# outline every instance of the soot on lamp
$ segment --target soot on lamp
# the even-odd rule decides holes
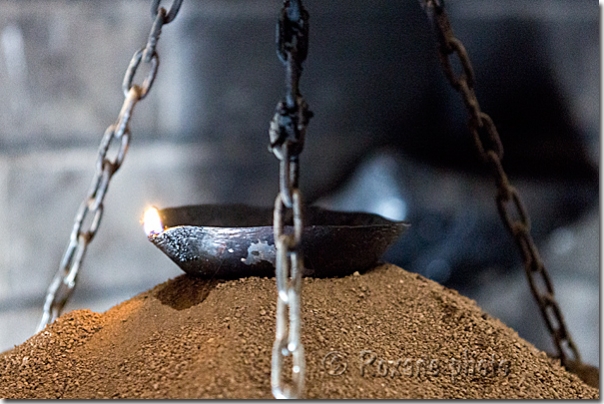
[[[234,205],[205,205],[187,206],[158,210],[152,207],[145,212],[143,225],[149,240],[184,271],[193,276],[229,279],[251,276],[274,276],[275,248],[273,225],[273,209],[238,204]],[[342,276],[369,269],[377,263],[387,248],[402,234],[409,224],[401,221],[392,221],[378,215],[358,212],[339,212],[308,206],[304,214],[304,224],[302,247],[304,261],[303,276],[324,277]],[[285,232],[293,232],[290,217],[286,221]]]

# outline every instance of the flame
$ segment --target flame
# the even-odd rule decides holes
[[[143,219],[143,225],[145,233],[149,236],[154,234],[158,234],[162,232],[164,228],[159,215],[157,208],[151,207],[145,211]]]

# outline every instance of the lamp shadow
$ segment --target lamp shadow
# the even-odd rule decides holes
[[[207,297],[212,289],[219,283],[219,279],[206,279],[194,278],[185,274],[166,282],[162,288],[157,291],[154,295],[161,303],[170,307],[176,310],[184,310],[199,304],[203,302]]]

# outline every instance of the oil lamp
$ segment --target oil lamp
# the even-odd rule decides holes
[[[235,278],[249,276],[274,276],[276,257],[276,250],[273,226],[273,209],[236,204],[232,205],[200,205],[169,208],[161,210],[151,207],[144,212],[143,226],[148,239],[183,270],[190,275],[201,277]],[[355,212],[338,212],[310,206],[306,209],[303,236],[304,266],[302,275],[320,277],[343,276],[372,267],[380,258],[385,251],[410,225],[402,221],[392,221],[375,214]],[[291,217],[286,219],[286,232],[293,232]]]

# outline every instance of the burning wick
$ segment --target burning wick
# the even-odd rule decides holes
[[[163,225],[160,218],[158,211],[155,207],[150,207],[145,211],[143,219],[143,225],[145,233],[149,236],[163,232]]]

